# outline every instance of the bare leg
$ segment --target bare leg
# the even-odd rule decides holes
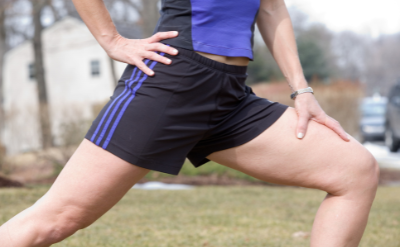
[[[119,201],[130,188],[146,174],[149,170],[135,166],[126,162],[88,141],[84,140],[65,167],[49,191],[31,207],[25,210],[0,227],[0,246],[49,246],[64,239],[79,230],[88,226],[100,217]]]
[[[311,246],[358,246],[367,223],[369,213],[376,191],[378,182],[379,168],[374,158],[363,146],[353,139],[349,142],[344,141],[336,134],[326,127],[313,121],[310,122],[307,134],[304,139],[298,140],[295,135],[295,130],[297,115],[293,109],[289,108],[273,125],[253,140],[243,145],[211,154],[208,158],[219,163],[243,172],[259,179],[274,183],[299,186],[320,189],[329,193],[322,203],[317,213],[312,230]]]

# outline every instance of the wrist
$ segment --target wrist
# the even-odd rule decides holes
[[[111,50],[111,48],[115,46],[118,42],[119,41],[123,38],[119,33],[115,32],[116,33],[103,33],[99,35],[96,39],[99,43],[102,48],[107,51]]]
[[[314,93],[306,92],[308,93],[304,93],[300,95],[296,96],[296,98],[292,101],[302,100],[306,100],[310,98],[315,98],[313,94]]]
[[[290,87],[291,87],[292,91],[294,92],[300,89],[303,89],[309,87],[307,82],[303,75],[302,76],[295,79],[290,79],[292,80],[287,79]]]
[[[290,96],[292,100],[295,100],[298,95],[306,94],[309,93],[313,94],[313,89],[311,87],[307,87],[307,88],[300,89],[296,91],[293,92]]]

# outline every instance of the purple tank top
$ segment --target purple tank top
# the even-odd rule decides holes
[[[175,46],[197,51],[226,56],[235,57],[247,57],[253,61],[253,47],[254,27],[260,4],[260,0],[162,0],[161,16],[155,29],[154,33],[165,31],[179,31],[178,37],[164,40],[161,42]]]

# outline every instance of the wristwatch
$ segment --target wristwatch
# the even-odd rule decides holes
[[[294,92],[290,95],[291,99],[295,100],[293,99],[295,99],[297,95],[304,93],[312,93],[313,95],[313,89],[310,87],[306,87],[308,88],[300,89]]]

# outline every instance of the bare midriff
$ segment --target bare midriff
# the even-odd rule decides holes
[[[231,65],[242,66],[247,66],[249,62],[249,59],[246,57],[231,57],[218,55],[206,53],[204,52],[194,51],[197,53],[203,56],[216,61],[227,64]]]

